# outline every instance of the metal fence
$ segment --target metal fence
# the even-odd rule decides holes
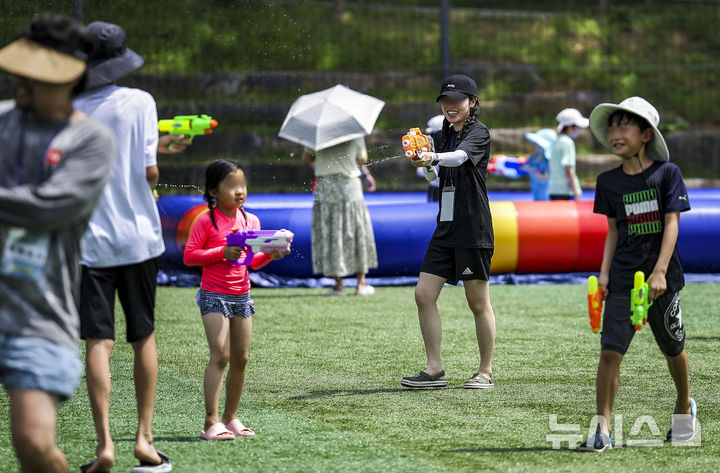
[[[255,136],[241,153],[286,156],[288,151],[273,140],[289,106],[297,96],[341,83],[387,101],[376,130],[394,130],[422,122],[437,111],[433,100],[444,72],[463,72],[474,77],[480,86],[481,116],[492,129],[548,126],[561,107],[574,106],[588,114],[596,103],[640,94],[655,104],[661,113],[663,132],[720,128],[720,36],[715,32],[720,21],[719,1],[519,0],[396,0],[392,2],[339,0],[323,1],[188,0],[184,1],[43,0],[32,2],[0,0],[0,43],[5,45],[35,12],[50,11],[81,15],[85,23],[101,20],[120,24],[127,32],[129,46],[145,58],[146,65],[123,80],[123,84],[147,89],[156,97],[162,117],[178,113],[211,112],[223,116],[222,133],[233,130]],[[12,94],[7,77],[0,76],[0,99]],[[720,174],[720,156],[716,156],[715,170]],[[233,149],[233,141],[217,153]],[[599,150],[588,136],[587,146]],[[198,146],[198,153],[215,153]]]
[[[139,73],[160,101],[237,100],[256,102],[284,100],[342,77],[353,76],[370,92],[380,92],[392,101],[412,101],[430,94],[445,71],[463,71],[475,76],[482,87],[482,100],[503,100],[523,94],[558,92],[606,91],[615,98],[637,92],[666,107],[677,126],[683,122],[719,125],[716,77],[720,71],[720,38],[715,31],[720,15],[720,6],[715,2],[621,2],[608,0],[567,2],[495,1],[396,1],[391,4],[365,1],[241,1],[215,0],[176,2],[163,1],[51,0],[24,2],[1,0],[0,39],[4,44],[35,12],[48,10],[81,15],[85,22],[100,20],[118,23],[127,30],[130,46],[146,58],[146,67]],[[207,74],[216,75],[211,84],[197,78]],[[449,34],[442,36],[444,17]],[[443,15],[442,5],[449,5],[448,15]]]

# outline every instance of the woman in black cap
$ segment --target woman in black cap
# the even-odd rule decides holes
[[[437,173],[440,179],[440,198],[436,229],[428,246],[415,291],[419,320],[427,356],[427,367],[415,375],[402,378],[401,384],[407,388],[447,387],[441,359],[441,322],[436,302],[445,283],[456,284],[462,280],[469,307],[474,315],[476,332],[480,354],[479,368],[464,384],[465,388],[493,388],[491,363],[495,334],[495,321],[489,295],[490,264],[494,248],[493,228],[486,187],[487,167],[490,150],[490,137],[488,128],[476,119],[478,104],[476,83],[468,76],[458,74],[448,77],[443,83],[437,99],[445,119],[441,130],[433,134],[435,151],[422,153],[411,163],[417,167],[426,167],[429,175]]]

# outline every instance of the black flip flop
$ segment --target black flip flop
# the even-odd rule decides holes
[[[150,463],[143,461],[137,466],[133,468],[132,473],[166,473],[172,471],[172,464],[168,456],[162,452],[156,449],[157,454],[161,459],[161,464],[156,464]]]
[[[97,460],[93,460],[93,461],[88,462],[81,465],[80,466],[79,468],[81,473],[86,473],[95,462]],[[111,471],[112,470],[107,470],[107,472],[100,472],[103,473],[110,473]]]

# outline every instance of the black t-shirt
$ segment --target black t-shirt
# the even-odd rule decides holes
[[[640,174],[628,175],[619,167],[600,174],[597,179],[594,212],[616,219],[618,234],[617,246],[612,260],[609,277],[609,290],[614,291],[629,291],[633,286],[634,272],[643,271],[647,279],[653,269],[659,256],[663,235],[665,215],[669,213],[686,211],[690,209],[686,187],[679,169],[674,163],[656,161]],[[676,245],[666,272],[667,290],[678,291],[684,286],[684,276]]]
[[[440,194],[439,209],[442,208],[442,197],[444,186],[455,186],[453,222],[440,222],[440,211],[437,217],[437,226],[432,238],[433,242],[442,246],[462,248],[494,248],[494,236],[486,186],[487,168],[490,151],[490,136],[488,128],[480,122],[475,122],[468,130],[462,141],[458,142],[458,135],[451,126],[447,126],[442,130],[434,133],[435,151],[439,153],[457,150],[464,150],[469,159],[457,167],[439,166],[439,190]]]

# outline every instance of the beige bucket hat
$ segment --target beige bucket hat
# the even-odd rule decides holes
[[[658,111],[649,102],[642,98],[637,96],[633,96],[625,99],[618,104],[606,103],[602,103],[595,107],[590,116],[590,129],[599,142],[605,146],[608,150],[613,151],[606,138],[606,133],[609,118],[615,111],[620,110],[625,111],[640,116],[648,122],[653,131],[653,138],[646,144],[646,152],[651,159],[659,161],[669,161],[669,152],[665,141],[657,126],[660,120]]]

